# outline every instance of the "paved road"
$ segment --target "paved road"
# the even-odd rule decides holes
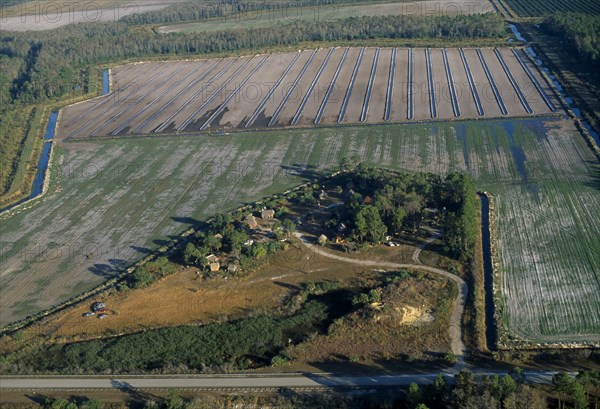
[[[452,313],[450,319],[449,333],[452,351],[457,358],[455,368],[465,367],[464,356],[467,348],[462,340],[462,329],[461,322],[468,291],[468,287],[464,280],[456,275],[444,270],[420,264],[403,264],[384,261],[357,259],[350,258],[331,253],[322,247],[311,244],[305,235],[297,231],[295,235],[302,243],[314,252],[322,256],[343,262],[348,263],[371,267],[382,267],[394,269],[417,269],[426,271],[443,276],[455,282],[459,288],[459,293],[454,301]]]
[[[306,374],[304,375],[240,375],[218,376],[164,376],[153,377],[147,376],[133,377],[89,377],[85,376],[73,377],[56,376],[52,377],[0,377],[0,390],[41,390],[62,389],[81,390],[104,389],[158,389],[162,388],[189,389],[199,389],[244,388],[257,389],[266,388],[270,389],[279,388],[353,388],[357,387],[366,389],[381,387],[406,386],[413,382],[420,384],[431,384],[438,374],[417,374],[362,376],[338,376],[327,374]],[[527,382],[549,384],[555,372],[528,372],[525,376]],[[502,372],[491,372],[475,371],[474,374],[485,376],[495,374],[506,375]]]

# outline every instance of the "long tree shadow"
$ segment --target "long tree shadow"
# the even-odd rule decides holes
[[[131,262],[126,260],[120,259],[109,259],[107,263],[97,263],[87,269],[92,273],[99,276],[108,278],[112,277],[129,266]]]
[[[282,164],[281,167],[288,175],[297,176],[301,177],[308,180],[312,180],[321,178],[325,176],[326,172],[317,170],[319,169],[316,166],[307,164],[299,164],[297,163],[289,165]]]
[[[170,218],[175,222],[183,224],[188,225],[196,229],[200,229],[205,227],[208,225],[205,221],[186,216],[174,216]]]
[[[139,253],[146,255],[152,253],[152,250],[149,249],[145,247],[134,245],[130,246],[130,248]]]

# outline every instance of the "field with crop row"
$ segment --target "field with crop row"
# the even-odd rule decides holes
[[[374,123],[545,115],[556,113],[558,105],[550,91],[548,84],[518,49],[504,48],[497,49],[347,48],[343,47],[243,57],[192,61],[138,63],[112,69],[114,89],[111,94],[63,109],[58,135],[61,139],[144,134],[209,132],[242,129],[362,123]]]
[[[562,0],[500,0],[506,4],[521,17],[530,17],[550,15],[556,12],[574,12],[598,15],[600,14],[600,3],[596,0],[570,0],[566,1]]]
[[[143,138],[100,140],[61,143],[57,148],[51,191],[39,205],[5,216],[1,224],[0,322],[6,323],[53,304],[96,285],[194,221],[281,190],[334,167],[343,156],[358,155],[367,162],[405,170],[434,172],[467,171],[475,178],[477,187],[496,194],[505,320],[513,334],[537,341],[596,339],[600,331],[600,306],[597,295],[600,266],[600,201],[598,165],[570,121],[534,118],[517,122],[509,120],[360,127],[262,132],[220,136],[156,137],[151,141]]]

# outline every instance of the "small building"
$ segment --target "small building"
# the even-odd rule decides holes
[[[249,239],[247,240],[242,244],[247,247],[249,246],[252,246],[254,244],[254,240],[253,239]]]
[[[209,263],[209,268],[211,272],[218,272],[220,269],[220,264],[219,262]]]
[[[319,200],[324,201],[322,200],[326,200],[328,197],[327,193],[323,190],[321,190],[319,194]]]
[[[263,220],[267,220],[274,219],[275,215],[275,211],[272,209],[263,209],[261,212],[261,217]]]
[[[258,224],[255,217],[252,215],[248,215],[245,220],[245,221],[247,225],[250,229],[256,229],[258,226]]]
[[[233,263],[229,263],[227,267],[227,271],[230,273],[234,273],[238,271],[239,268],[237,264]]]
[[[206,261],[207,259],[208,263],[214,263],[219,261],[219,259],[216,255],[212,254],[206,256]]]
[[[321,245],[325,245],[328,241],[328,237],[326,235],[322,234],[321,234],[318,239],[318,243]]]
[[[213,236],[219,240],[222,240],[223,239],[223,235],[219,233],[218,233]]]

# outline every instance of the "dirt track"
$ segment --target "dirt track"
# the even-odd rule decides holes
[[[450,323],[449,333],[451,341],[451,349],[457,358],[457,366],[464,366],[464,356],[467,348],[462,340],[462,328],[461,323],[468,292],[467,284],[459,277],[447,271],[436,268],[423,265],[419,263],[415,264],[403,264],[384,261],[366,260],[350,258],[331,253],[318,246],[308,243],[304,236],[299,233],[295,233],[302,243],[314,252],[322,256],[343,262],[368,267],[383,267],[397,269],[415,268],[441,275],[451,280],[457,284],[459,292],[454,302]]]

